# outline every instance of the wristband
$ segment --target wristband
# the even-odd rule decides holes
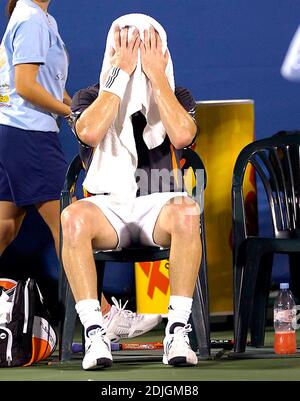
[[[100,89],[104,91],[110,92],[116,95],[122,100],[123,97],[126,90],[127,85],[129,81],[130,77],[126,72],[119,68],[113,66],[110,70],[104,86]]]

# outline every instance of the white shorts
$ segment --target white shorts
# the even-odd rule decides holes
[[[109,195],[97,195],[82,199],[80,201],[90,202],[97,205],[109,221],[115,230],[118,236],[118,244],[116,249],[132,246],[137,244],[147,246],[160,246],[154,242],[153,235],[154,227],[162,207],[171,199],[177,197],[189,197],[186,192],[165,192],[161,193],[155,193],[148,195],[138,197],[134,200],[134,204],[130,215],[120,212],[111,201]]]

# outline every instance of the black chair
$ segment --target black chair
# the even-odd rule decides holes
[[[193,298],[193,305],[190,322],[193,328],[193,332],[190,339],[192,348],[199,351],[200,357],[207,358],[210,356],[210,335],[207,273],[205,236],[204,215],[202,211],[201,218],[201,232],[203,253],[199,276],[197,280],[196,286]],[[59,295],[62,312],[60,332],[60,360],[65,361],[70,360],[72,353],[72,345],[76,319],[75,303],[63,269],[62,259],[61,262],[61,274],[59,286]],[[94,256],[97,268],[98,282],[98,293],[101,294],[103,282],[105,261],[130,262],[151,261],[167,259],[169,256],[169,249],[161,249],[157,247],[141,247],[139,248],[129,248],[118,251],[95,251]],[[184,170],[185,174],[190,174],[191,169],[194,171],[196,183],[191,194],[199,203],[200,201],[199,197],[203,198],[204,189],[206,184],[206,179],[204,166],[199,156],[192,149],[184,149],[183,154]],[[61,211],[69,205],[75,189],[75,185],[83,166],[80,156],[78,154],[70,164],[66,177],[63,189],[61,193]]]
[[[233,174],[232,195],[233,217],[234,309],[234,324],[235,352],[245,352],[248,331],[251,327],[251,345],[257,347],[263,347],[264,341],[266,316],[272,272],[273,254],[278,253],[293,255],[300,253],[300,227],[299,222],[300,212],[299,197],[300,155],[299,151],[300,139],[300,132],[288,132],[284,134],[280,133],[269,138],[256,141],[246,146],[240,153],[236,161]],[[245,202],[243,194],[243,182],[246,168],[250,163],[262,182],[268,202],[273,231],[273,235],[266,237],[262,236],[248,232]],[[298,276],[300,267],[298,265]]]

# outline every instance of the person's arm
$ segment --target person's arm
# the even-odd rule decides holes
[[[64,92],[63,103],[69,106],[71,106],[72,100],[72,99],[66,90],[64,90]]]
[[[76,123],[76,133],[81,141],[87,145],[95,147],[99,144],[108,131],[114,120],[118,112],[120,98],[116,95],[112,93],[102,91],[94,102],[81,114]]]
[[[60,115],[65,116],[70,113],[70,107],[54,97],[38,82],[37,77],[40,66],[47,62],[47,56],[50,46],[49,31],[34,15],[31,18],[21,23],[17,28],[12,39],[13,55],[12,59],[14,67],[14,78],[16,90],[19,95],[34,105],[39,107],[49,112]]]
[[[96,147],[105,136],[117,115],[121,98],[115,93],[110,92],[104,88],[99,94],[98,98],[82,113],[76,124],[76,132],[80,140],[89,146]],[[125,73],[129,78],[123,77],[128,81],[130,76],[136,68],[139,43],[138,31],[136,30],[129,40],[128,37],[128,27],[121,30],[117,28],[114,33],[115,49],[111,49],[110,57],[111,65],[121,70],[121,73]]]
[[[17,93],[23,98],[35,105],[49,112],[57,114],[63,116],[70,114],[71,110],[69,106],[58,100],[53,96],[46,90],[37,82],[37,77],[39,66],[38,64],[19,64],[15,66],[15,85]]]
[[[179,149],[184,147],[190,145],[196,135],[197,129],[196,125],[193,119],[178,101],[169,84],[165,71],[168,60],[168,52],[163,55],[162,48],[162,43],[160,37],[155,31],[152,26],[149,33],[144,31],[144,42],[140,45],[143,70],[150,81],[152,86],[155,98],[163,125],[170,140],[174,147]]]

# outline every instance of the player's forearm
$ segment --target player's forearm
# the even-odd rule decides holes
[[[34,82],[29,85],[24,82],[23,83],[19,82],[16,86],[17,93],[23,98],[34,105],[39,107],[45,110],[45,111],[53,113],[58,115],[65,116],[69,114],[71,110],[69,106],[58,100],[42,87],[38,82]]]
[[[90,146],[95,147],[99,144],[106,134],[113,123],[118,112],[120,102],[120,98],[114,94],[109,92],[101,92],[98,97],[81,115],[76,124],[76,132],[81,141]]]
[[[196,134],[197,128],[195,123],[192,118],[178,101],[170,86],[166,76],[165,75],[161,75],[151,82],[154,93],[155,99],[159,109],[161,119],[171,142],[174,146],[174,147],[179,149],[189,145],[193,140]]]

